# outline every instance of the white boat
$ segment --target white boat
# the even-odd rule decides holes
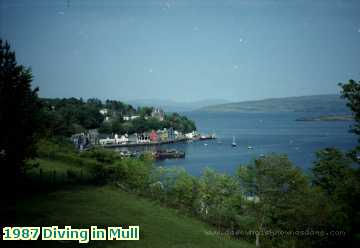
[[[251,146],[246,147],[250,150],[254,148]]]
[[[232,145],[234,147],[238,146],[237,145],[235,141],[235,136],[233,136],[233,140]]]

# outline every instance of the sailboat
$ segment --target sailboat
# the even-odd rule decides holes
[[[237,145],[235,141],[235,136],[233,136],[233,140],[232,145],[234,147],[238,146]]]

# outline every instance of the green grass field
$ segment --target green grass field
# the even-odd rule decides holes
[[[140,241],[91,241],[87,244],[79,244],[74,241],[42,241],[38,242],[34,241],[23,241],[24,247],[32,246],[49,247],[74,247],[74,246],[85,247],[180,247],[254,247],[247,242],[234,240],[229,240],[229,238],[210,235],[206,232],[214,229],[200,221],[177,212],[176,210],[162,207],[156,203],[135,195],[124,192],[114,186],[92,187],[87,186],[69,190],[64,190],[51,193],[46,196],[40,195],[18,202],[16,211],[17,225],[22,226],[43,226],[60,225],[58,226],[70,225],[74,228],[88,228],[92,225],[103,226],[117,226],[140,225]],[[9,242],[18,242],[16,241],[6,241]]]
[[[216,230],[204,223],[177,210],[160,206],[157,202],[123,191],[112,185],[98,187],[94,186],[69,186],[64,189],[47,193],[40,193],[24,198],[16,203],[16,226],[50,226],[57,225],[61,228],[68,224],[75,228],[89,228],[93,225],[100,227],[140,225],[140,241],[91,241],[87,244],[80,244],[76,241],[7,241],[8,246],[16,243],[16,247],[208,247],[254,247],[246,241],[232,240],[227,237],[214,236],[208,232]],[[68,170],[80,170],[81,168],[58,161],[39,159],[39,168],[34,168],[31,173],[38,174],[40,169],[45,173],[52,170],[56,170],[56,175],[60,175]]]

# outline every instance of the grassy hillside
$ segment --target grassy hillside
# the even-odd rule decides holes
[[[60,190],[48,193],[44,192],[25,197],[16,203],[15,212],[16,220],[12,222],[16,226],[50,226],[57,225],[61,227],[69,225],[75,228],[90,228],[91,224],[99,227],[140,225],[140,241],[91,241],[87,244],[81,244],[77,242],[61,241],[16,241],[17,247],[161,247],[245,247],[254,247],[246,241],[231,240],[227,237],[214,236],[210,232],[215,230],[210,226],[177,210],[163,207],[156,202],[124,191],[113,185],[101,186],[73,186],[68,186]],[[76,167],[57,160],[38,159],[39,166],[30,171],[33,178],[42,171],[44,180],[45,175],[55,170],[57,179],[61,180],[68,171],[80,172],[84,167]],[[7,245],[11,246],[13,241],[7,241]]]
[[[208,226],[195,219],[179,214],[176,210],[164,208],[153,202],[135,195],[124,192],[113,186],[106,186],[102,187],[82,187],[75,189],[59,191],[52,193],[45,197],[39,196],[28,199],[18,203],[16,212],[17,220],[17,225],[32,226],[70,225],[74,227],[82,227],[87,228],[92,225],[103,226],[117,226],[140,225],[140,241],[91,241],[86,245],[75,242],[45,241],[36,242],[34,241],[29,241],[22,243],[28,247],[27,245],[45,247],[75,247],[74,246],[85,247],[187,247],[254,247],[247,242],[237,241],[210,235],[206,232],[213,230]]]
[[[216,112],[317,112],[340,113],[348,113],[348,108],[346,107],[346,103],[344,99],[341,99],[339,95],[315,95],[313,96],[305,96],[295,97],[279,98],[267,99],[255,101],[248,101],[231,103],[218,105],[214,105],[202,108],[197,111]]]

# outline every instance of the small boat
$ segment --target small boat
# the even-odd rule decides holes
[[[235,141],[235,137],[233,135],[233,139],[232,146],[234,147],[238,146],[237,145]]]
[[[216,139],[216,136],[214,132],[213,134],[203,135],[201,135],[199,139],[202,140]]]
[[[251,146],[246,147],[250,150],[254,148]]]
[[[207,142],[206,144],[205,142],[204,146],[208,146]]]
[[[168,159],[172,159],[185,158],[185,152],[174,150],[176,149],[171,149],[169,150],[160,150],[155,153],[155,159],[159,160]]]
[[[120,151],[120,156],[125,157],[135,157],[139,154],[136,152],[131,152],[127,150],[123,151]]]

